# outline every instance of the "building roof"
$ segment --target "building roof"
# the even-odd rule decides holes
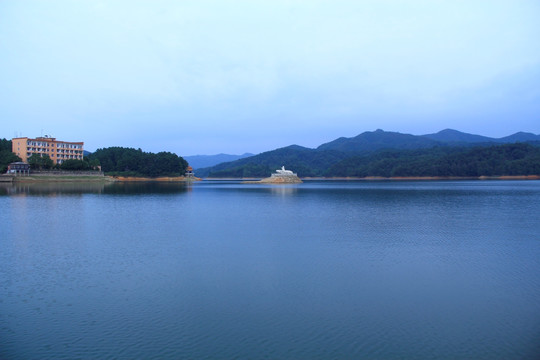
[[[40,137],[42,136],[34,138],[24,137],[18,137],[12,138],[12,140],[21,139],[33,140],[34,142],[35,140],[42,141],[46,141],[51,142],[60,143],[77,144],[84,145],[84,142],[70,141],[57,140],[56,138],[50,137]]]

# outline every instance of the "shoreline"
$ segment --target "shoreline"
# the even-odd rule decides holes
[[[512,176],[507,175],[503,176],[479,176],[471,177],[447,176],[449,177],[441,176],[422,176],[400,177],[360,177],[326,178],[324,179],[339,180],[353,180],[376,181],[432,181],[455,180],[540,180],[540,175],[526,175]]]
[[[303,182],[299,177],[295,176],[286,176],[288,177],[282,176],[274,176],[270,177],[264,178],[260,180],[244,180],[243,183],[248,184],[275,184],[279,185],[292,184],[299,184]]]
[[[128,177],[116,176],[112,177],[113,181],[120,182],[188,182],[199,181],[202,179],[196,177],[190,178],[182,176],[174,177],[159,177],[155,178],[143,177]]]
[[[540,175],[504,175],[502,176],[482,176],[464,177],[452,176],[446,177],[442,176],[398,177],[380,177],[376,176],[364,177],[301,177],[300,179],[304,181],[433,181],[456,180],[540,180]],[[211,181],[248,181],[252,182],[261,180],[263,178],[253,178],[205,178],[202,180]]]
[[[52,182],[50,183],[59,182],[97,182],[109,183],[116,182],[187,182],[200,181],[200,178],[188,178],[183,176],[175,177],[159,177],[155,178],[143,177],[124,177],[120,176],[94,175],[32,175],[28,176],[11,176],[8,182],[6,176],[4,183],[41,183]]]

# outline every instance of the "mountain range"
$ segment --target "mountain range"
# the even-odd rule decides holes
[[[349,138],[342,137],[330,142],[320,145],[316,150],[335,150],[347,152],[353,152],[372,151],[382,149],[413,149],[430,148],[436,146],[461,146],[473,144],[495,144],[534,141],[540,141],[540,135],[536,135],[531,133],[519,132],[512,135],[500,138],[494,138],[466,133],[451,129],[446,129],[434,134],[418,135],[403,134],[396,132],[387,132],[379,129],[372,132],[365,132],[355,137]]]
[[[515,142],[540,141],[540,135],[536,135],[531,133],[522,132],[518,132],[512,135],[500,138],[494,138],[478,135],[469,134],[450,129],[446,129],[437,133],[424,135],[422,136],[436,141],[460,143],[486,143],[490,142],[497,143],[511,143]]]
[[[500,138],[494,138],[466,133],[450,129],[446,129],[434,134],[414,135],[380,130],[365,132],[350,138],[342,137],[321,145],[314,149],[293,145],[259,154],[221,163],[205,168],[199,168],[196,176],[207,177],[254,177],[267,176],[276,169],[284,165],[296,172],[301,176],[329,176],[334,175],[331,171],[347,172],[339,164],[348,164],[349,168],[358,168],[360,163],[366,164],[370,161],[381,161],[382,152],[393,159],[406,157],[408,161],[415,157],[429,158],[433,161],[440,161],[439,157],[447,157],[455,153],[471,151],[472,148],[483,148],[515,143],[529,143],[540,147],[540,136],[531,133],[519,132],[512,135]],[[536,156],[535,149],[531,150],[527,148],[524,156]],[[492,151],[500,156],[508,149]]]

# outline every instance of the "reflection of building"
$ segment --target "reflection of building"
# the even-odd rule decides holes
[[[24,162],[15,162],[10,164],[9,163],[7,172],[8,174],[19,175],[29,175],[30,169],[30,165]]]
[[[55,164],[60,164],[66,160],[70,159],[83,160],[83,150],[84,142],[71,142],[59,141],[49,136],[44,136],[33,139],[25,137],[15,138],[12,139],[12,152],[21,158],[23,162],[27,162],[28,158],[33,154],[39,154],[40,156],[47,155],[52,159]]]

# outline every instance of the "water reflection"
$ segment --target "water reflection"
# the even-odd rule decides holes
[[[112,183],[105,186],[104,191],[105,194],[114,194],[119,195],[124,194],[128,195],[147,194],[170,194],[183,193],[192,190],[192,183],[174,182],[119,182],[117,183]]]
[[[298,192],[298,188],[296,187],[282,186],[274,186],[270,187],[270,190],[273,195],[288,196],[295,194]]]
[[[286,196],[296,194],[302,188],[303,184],[263,184],[253,181],[231,180],[205,180],[194,185],[200,190],[198,191],[209,191],[232,192],[267,194]]]
[[[83,182],[49,182],[45,183],[24,183],[0,184],[0,196],[4,195],[13,196],[23,196],[27,195],[34,196],[51,196],[70,195],[93,194],[112,194],[116,195],[121,194],[131,195],[144,194],[168,194],[183,193],[191,190],[191,185],[184,183],[168,183],[148,182],[126,183]]]
[[[23,195],[40,196],[76,195],[79,195],[85,193],[93,193],[98,194],[102,193],[105,187],[105,183],[99,182],[48,182],[44,183],[23,183],[3,184],[0,187],[0,195],[6,195],[19,196]]]

